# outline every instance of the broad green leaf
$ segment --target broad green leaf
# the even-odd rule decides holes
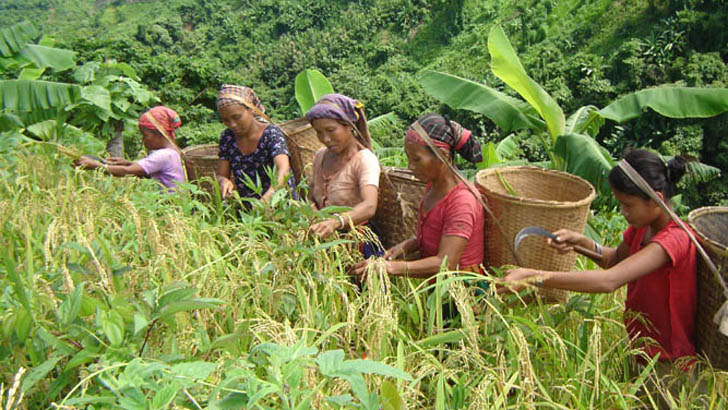
[[[399,394],[395,385],[389,381],[384,381],[381,386],[380,390],[382,410],[407,410],[406,404]]]
[[[234,392],[227,395],[221,399],[216,401],[211,401],[209,405],[209,410],[242,410],[246,408],[248,403],[248,397],[246,394]]]
[[[306,69],[297,75],[295,81],[295,97],[301,110],[304,114],[324,95],[333,93],[334,91],[329,81],[323,74],[316,70],[312,69]]]
[[[72,78],[77,82],[83,84],[91,83],[95,80],[97,71],[99,70],[101,63],[96,61],[90,61],[92,62],[87,62],[73,70]]]
[[[464,109],[482,114],[490,119],[505,132],[521,129],[530,129],[540,133],[546,129],[544,123],[533,108],[526,103],[487,86],[459,77],[435,71],[426,71],[420,82],[426,92],[454,109]]]
[[[159,312],[156,316],[160,319],[166,319],[178,312],[209,308],[214,308],[223,304],[225,302],[219,299],[207,298],[198,298],[196,299],[186,300],[170,303],[161,308]]]
[[[492,166],[501,162],[501,158],[499,156],[496,150],[495,144],[492,142],[488,142],[487,144],[483,145],[481,149],[482,151],[483,161],[477,164],[477,169],[486,169]]]
[[[82,88],[82,97],[83,101],[94,106],[99,108],[105,111],[111,111],[111,96],[109,92],[106,88],[96,85],[91,85]]]
[[[133,331],[134,335],[138,335],[140,331],[144,329],[148,326],[150,322],[147,318],[147,317],[142,314],[138,312],[134,314],[133,321]]]
[[[59,307],[58,312],[62,323],[66,326],[68,326],[77,318],[81,308],[84,287],[84,283],[82,282],[76,286],[74,290]]]
[[[38,366],[32,369],[28,375],[23,379],[22,386],[22,392],[25,393],[30,389],[37,383],[48,375],[55,367],[58,362],[66,356],[64,355],[62,356],[55,356],[50,358]]]
[[[173,375],[192,379],[201,380],[208,378],[217,368],[217,364],[203,361],[197,361],[193,362],[186,362],[177,364],[171,367],[171,372]]]
[[[698,161],[689,161],[686,166],[686,172],[685,177],[695,183],[700,183],[709,181],[720,176],[722,171],[718,168]],[[666,163],[675,158],[672,156],[661,156]]]
[[[117,347],[121,346],[124,339],[124,324],[123,319],[119,313],[113,310],[106,312],[100,309],[97,313],[97,321],[112,346]]]
[[[501,158],[510,158],[516,156],[520,154],[520,150],[516,141],[514,135],[509,135],[498,143],[496,146],[496,151]]]
[[[21,55],[31,61],[36,67],[41,68],[49,67],[55,71],[63,71],[75,67],[75,52],[69,50],[38,45],[29,44],[19,52]]]
[[[598,114],[605,118],[618,122],[622,122],[639,117],[648,107],[663,116],[671,118],[708,118],[728,111],[728,88],[702,88],[666,86],[641,90],[621,97],[604,108],[598,111]]]
[[[7,110],[19,113],[62,108],[75,103],[81,98],[81,88],[77,85],[44,81],[12,80],[2,80],[0,83],[0,109],[4,111]]]
[[[593,106],[585,106],[580,108],[567,119],[565,134],[586,134],[595,138],[601,128],[605,122],[604,118],[597,113],[598,108]]]
[[[488,47],[491,57],[491,68],[494,74],[515,90],[530,104],[534,107],[541,117],[545,120],[548,131],[552,138],[552,144],[556,137],[564,133],[565,125],[565,120],[563,112],[553,98],[538,84],[529,77],[501,27],[497,25],[491,29],[488,40]]]
[[[34,136],[46,141],[53,140],[56,134],[56,128],[57,122],[54,120],[47,120],[41,122],[30,125],[27,127],[27,131]]]
[[[343,350],[330,350],[322,353],[317,357],[316,361],[319,367],[319,371],[325,376],[334,377],[339,369],[343,363],[345,356]]]
[[[90,363],[101,355],[93,349],[86,348],[82,350],[75,353],[65,366],[64,371],[67,371],[84,364]]]
[[[179,391],[179,387],[170,385],[164,387],[156,392],[152,400],[151,409],[156,410],[160,410],[167,409],[172,402]]]
[[[608,174],[615,163],[606,149],[601,146],[592,138],[583,134],[569,134],[558,137],[553,150],[558,156],[564,160],[565,166],[563,170],[581,177],[587,180],[595,187],[596,191],[605,194],[609,193]]]
[[[23,21],[12,26],[0,29],[0,54],[4,57],[9,57],[18,52],[28,43],[37,37],[40,33],[30,21]]]
[[[10,113],[0,113],[0,132],[15,130],[17,130],[24,127],[22,120],[17,116]]]
[[[424,348],[430,347],[437,346],[447,343],[454,343],[464,339],[465,335],[461,330],[454,330],[450,331],[441,333],[428,337],[417,342],[418,345]]]
[[[18,79],[23,80],[36,80],[41,77],[45,70],[45,68],[26,67],[19,73]]]

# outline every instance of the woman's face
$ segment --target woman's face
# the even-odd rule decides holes
[[[252,111],[246,107],[238,104],[222,106],[219,110],[220,117],[224,125],[234,133],[236,137],[241,138],[247,135],[253,124],[254,118]]]
[[[154,150],[163,148],[165,145],[165,137],[158,132],[158,131],[143,127],[138,127],[142,135],[142,142],[147,150]]]
[[[426,146],[410,142],[406,142],[404,147],[406,155],[408,159],[408,169],[412,171],[417,178],[425,182],[432,182],[438,179],[442,172],[442,163]]]
[[[316,130],[317,138],[331,151],[338,154],[346,151],[351,145],[356,143],[352,127],[348,125],[343,124],[336,120],[323,118],[324,119],[316,119],[312,121],[312,127]]]
[[[613,194],[620,205],[620,209],[622,214],[630,225],[637,229],[642,228],[651,224],[658,218],[662,210],[654,201],[637,196],[628,194],[612,189]]]

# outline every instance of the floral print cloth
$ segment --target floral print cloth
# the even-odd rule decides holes
[[[219,158],[230,162],[231,178],[242,198],[260,198],[260,195],[246,185],[248,178],[256,185],[259,179],[262,189],[261,194],[266,192],[272,184],[265,168],[273,169],[274,165],[273,159],[278,155],[284,154],[290,156],[283,132],[276,125],[269,125],[263,133],[254,152],[246,155],[240,151],[235,141],[235,136],[232,130],[226,128],[221,135],[219,145]],[[291,171],[288,180],[289,189],[294,199],[298,199],[295,189],[295,179]]]

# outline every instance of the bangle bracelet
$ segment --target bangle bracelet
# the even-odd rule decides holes
[[[342,215],[341,215],[337,213],[332,214],[337,217],[340,223],[340,225],[339,230],[344,229],[345,225],[345,221]]]
[[[597,254],[602,255],[602,248],[595,240],[594,242],[594,249]]]

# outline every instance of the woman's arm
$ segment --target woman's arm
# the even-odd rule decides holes
[[[130,165],[114,165],[104,164],[89,158],[83,157],[75,161],[75,165],[84,169],[94,169],[103,168],[110,174],[114,176],[121,176],[132,175],[142,177],[148,176],[138,163],[130,163]]]
[[[413,252],[418,249],[418,243],[416,238],[412,237],[405,240],[399,243],[386,251],[382,256],[384,258],[388,260],[396,259],[402,255]]]
[[[218,162],[216,173],[216,178],[219,185],[222,198],[224,199],[234,192],[235,187],[230,178],[231,170],[230,161],[220,158]]]
[[[638,252],[622,260],[606,270],[599,270],[568,272],[551,272],[520,268],[509,271],[503,281],[508,282],[514,282],[523,281],[530,278],[543,281],[543,286],[573,291],[595,293],[610,293],[624,285],[650,273],[672,261],[662,246],[656,243],[650,243]],[[525,287],[521,284],[515,283],[508,286],[512,290],[518,290]],[[619,251],[623,244],[615,252],[615,259]]]
[[[276,189],[277,189],[284,185],[290,171],[290,162],[289,158],[287,154],[279,154],[274,157],[273,160],[277,174],[277,179],[274,185],[273,182],[268,190],[262,195],[261,200],[268,202],[273,195]]]

